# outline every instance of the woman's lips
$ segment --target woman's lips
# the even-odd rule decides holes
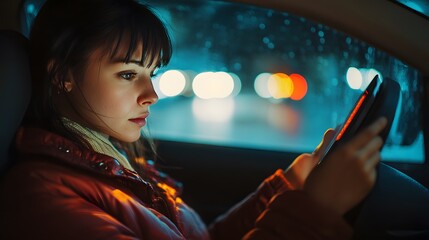
[[[140,127],[144,127],[142,126],[146,125],[146,119],[148,115],[146,115],[136,118],[130,119],[128,120],[140,126]]]

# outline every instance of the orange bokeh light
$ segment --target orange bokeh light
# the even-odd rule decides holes
[[[307,82],[303,76],[299,74],[291,74],[290,77],[291,81],[292,80],[294,88],[293,92],[290,97],[293,100],[301,100],[306,95],[308,88]]]
[[[292,94],[294,90],[294,85],[291,79],[287,74],[281,73],[276,73],[272,75],[271,76],[268,81],[268,90],[272,97],[277,98],[275,99],[284,98],[289,98]]]

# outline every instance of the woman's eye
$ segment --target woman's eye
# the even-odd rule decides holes
[[[157,76],[159,68],[158,67],[156,68],[151,72],[150,77],[153,78],[156,76]]]
[[[126,80],[132,80],[136,75],[136,73],[128,72],[124,73],[120,73],[120,77]]]

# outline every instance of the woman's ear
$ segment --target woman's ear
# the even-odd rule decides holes
[[[66,76],[60,76],[60,74],[59,73],[55,73],[54,69],[55,60],[50,60],[47,66],[47,70],[49,74],[50,73],[54,72],[51,83],[58,89],[58,93],[62,92],[60,91],[71,92],[74,86],[74,82],[72,74],[71,74],[69,70]]]
[[[71,92],[73,88],[73,79],[71,77],[71,76],[65,80],[63,84],[65,86],[63,87],[66,92]],[[72,74],[67,74],[70,75]]]

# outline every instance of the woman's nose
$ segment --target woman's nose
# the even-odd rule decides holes
[[[150,105],[155,104],[158,100],[158,96],[154,89],[151,79],[150,81],[149,79],[148,83],[143,85],[139,96],[137,100],[139,105],[141,106],[146,105]]]

